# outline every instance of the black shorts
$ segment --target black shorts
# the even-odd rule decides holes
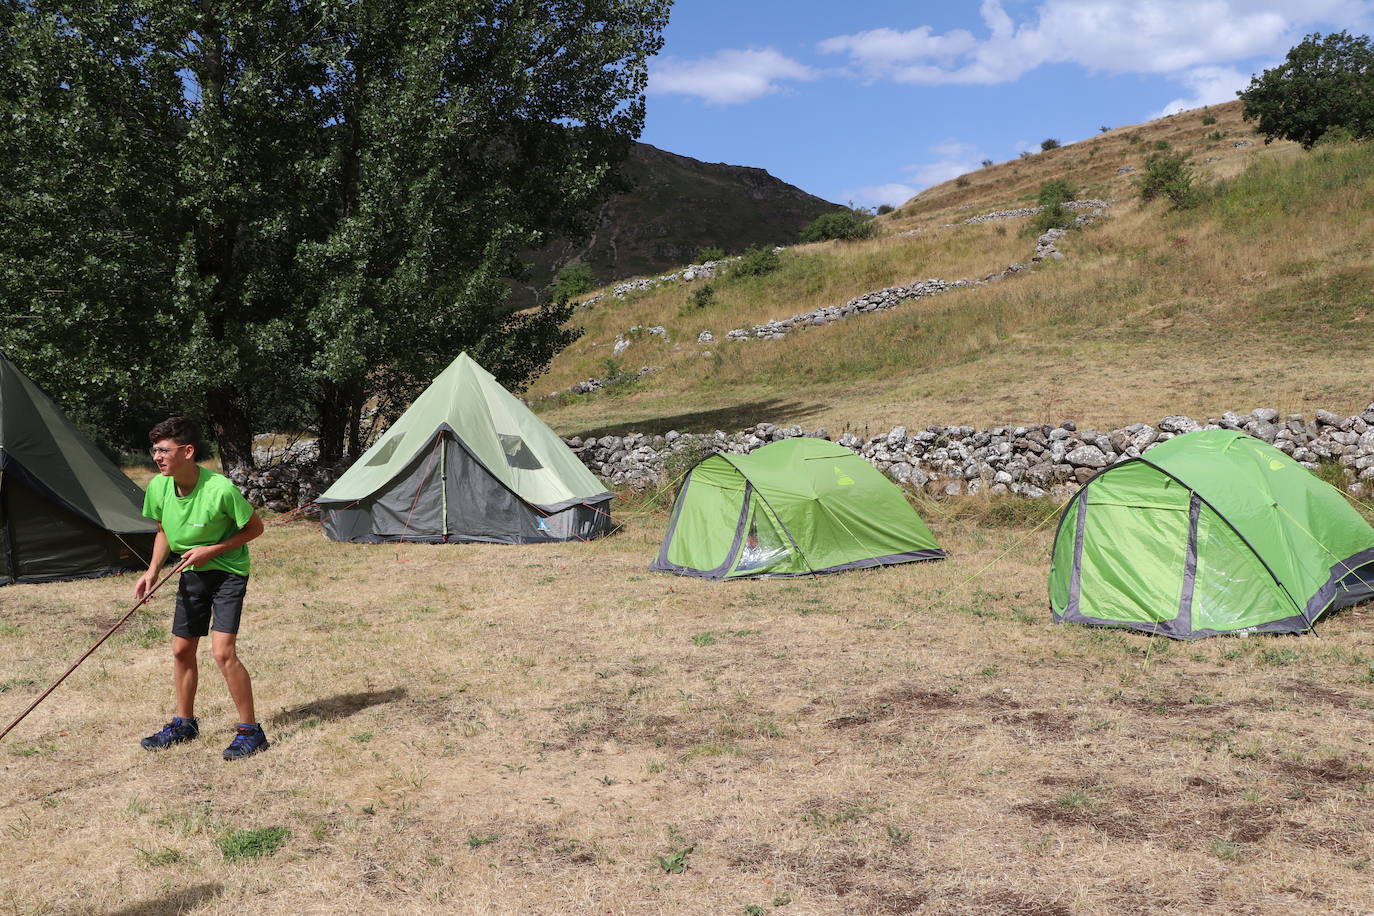
[[[172,634],[184,638],[199,638],[208,634],[213,616],[213,631],[237,634],[249,577],[214,569],[201,571],[186,571],[181,574],[177,595]]]

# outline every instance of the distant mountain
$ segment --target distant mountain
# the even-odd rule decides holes
[[[535,272],[517,293],[522,305],[530,305],[562,266],[579,261],[589,263],[600,283],[657,273],[691,263],[699,249],[716,246],[734,254],[754,245],[795,244],[801,229],[823,213],[839,207],[803,191],[758,168],[703,162],[636,142],[622,168],[632,190],[613,197],[603,205],[599,223],[590,238],[576,242],[558,241],[532,256]]]

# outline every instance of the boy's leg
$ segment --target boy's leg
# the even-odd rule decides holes
[[[223,675],[236,708],[241,723],[256,723],[251,677],[239,659],[236,652],[236,634],[217,631],[211,633],[213,656]]]
[[[198,684],[197,652],[199,639],[173,635],[172,650],[174,666],[174,684],[178,716],[189,719],[194,717],[194,707]]]

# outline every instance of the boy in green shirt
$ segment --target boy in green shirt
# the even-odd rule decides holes
[[[193,709],[198,683],[197,651],[200,638],[210,632],[213,656],[226,682],[240,719],[235,737],[223,754],[226,760],[240,759],[270,746],[255,715],[251,678],[236,654],[236,641],[250,566],[246,543],[262,534],[263,523],[229,478],[195,464],[201,450],[198,427],[188,418],[173,417],[150,430],[151,453],[161,475],[149,482],[142,514],[160,522],[149,569],[136,583],[134,598],[140,600],[156,585],[159,571],[172,551],[188,561],[179,583],[172,632],[172,646],[177,715],[157,733],[142,740],[142,746],[152,751],[195,739],[200,731]]]

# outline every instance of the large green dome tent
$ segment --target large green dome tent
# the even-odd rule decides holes
[[[1054,544],[1048,591],[1055,621],[1130,628],[1181,639],[1248,632],[1298,633],[1308,630],[1323,613],[1374,597],[1374,531],[1337,491],[1281,451],[1243,432],[1209,429],[1180,436],[1098,473],[1081,488],[1063,512]]]
[[[147,567],[157,529],[156,523],[142,516],[143,492],[80,432],[47,394],[0,352],[0,585],[94,577]]]
[[[746,455],[715,454],[694,465],[680,488],[659,554],[651,569],[712,579],[806,575],[945,557],[932,535],[898,488],[856,453],[825,439],[797,438],[778,441]]]
[[[326,534],[335,540],[371,543],[403,541],[524,543],[591,539],[611,529],[610,494],[560,438],[464,352],[456,358],[365,453],[317,500]]]

